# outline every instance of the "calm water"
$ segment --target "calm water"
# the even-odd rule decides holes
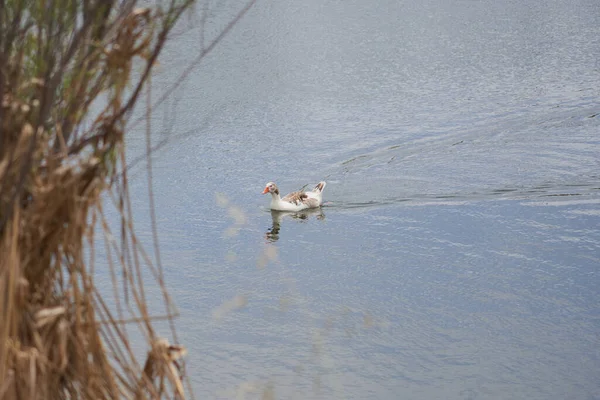
[[[600,4],[595,0],[503,1],[260,1],[224,42],[200,64],[154,118],[154,141],[170,140],[154,158],[156,205],[167,281],[180,311],[179,340],[189,348],[188,371],[197,398],[254,398],[268,387],[277,398],[362,399],[600,399],[600,31]],[[261,190],[272,179],[286,192],[327,179],[326,204],[319,212],[299,216],[270,214]],[[153,87],[156,96],[169,87],[199,51],[201,33],[194,18],[181,25],[186,31],[167,50]],[[144,164],[133,169],[132,193],[140,235],[150,243]],[[208,41],[240,5],[228,2],[214,5],[205,32]],[[138,127],[129,138],[131,160],[144,151],[143,130]]]

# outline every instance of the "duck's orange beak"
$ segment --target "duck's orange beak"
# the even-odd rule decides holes
[[[269,192],[269,190],[268,186],[266,187],[265,188],[262,193],[263,194],[265,194]]]

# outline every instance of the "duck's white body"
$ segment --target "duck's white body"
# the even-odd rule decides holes
[[[267,183],[265,188],[262,194],[270,193],[272,197],[270,205],[271,210],[284,211],[299,211],[311,208],[317,208],[321,206],[322,202],[322,193],[327,183],[323,181],[318,183],[312,191],[306,192],[299,191],[291,193],[281,198],[276,184],[272,182]]]

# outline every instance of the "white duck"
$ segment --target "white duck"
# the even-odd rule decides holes
[[[270,205],[271,210],[286,211],[299,211],[311,208],[317,208],[321,206],[322,202],[322,193],[327,183],[321,180],[312,191],[306,192],[301,191],[293,192],[282,198],[281,199],[278,187],[273,181],[266,184],[263,194],[271,193],[272,199]]]

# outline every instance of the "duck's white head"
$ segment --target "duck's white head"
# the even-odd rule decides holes
[[[262,193],[264,194],[268,193],[275,194],[279,194],[279,191],[277,185],[273,182],[268,182],[265,187]]]

